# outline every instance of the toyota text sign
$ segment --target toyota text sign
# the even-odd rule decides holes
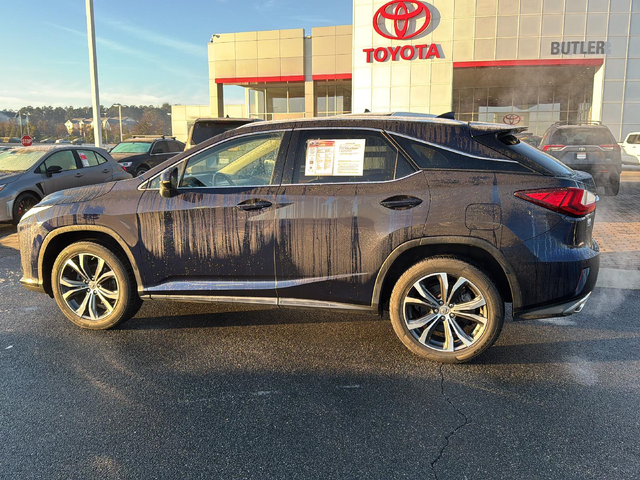
[[[412,0],[394,0],[387,3],[377,10],[373,18],[373,26],[378,35],[391,40],[410,40],[418,37],[427,31],[432,21],[432,13],[429,7],[423,2]],[[441,58],[440,47],[435,44],[428,44],[414,45],[409,44],[402,46],[370,48],[362,50],[367,54],[367,63],[379,62],[422,59]]]

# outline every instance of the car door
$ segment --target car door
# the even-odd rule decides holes
[[[98,153],[92,150],[77,150],[77,154],[81,163],[83,176],[81,179],[83,185],[90,185],[103,183],[113,176],[113,170],[107,160]]]
[[[140,254],[148,291],[151,295],[201,295],[231,298],[238,296],[255,298],[258,303],[276,303],[274,257],[276,194],[280,182],[284,155],[289,139],[289,132],[274,132],[246,135],[230,139],[187,158],[179,163],[180,176],[176,195],[171,198],[164,198],[158,193],[159,177],[151,180],[149,189],[142,196],[138,210],[140,230]]]
[[[276,218],[276,273],[279,302],[283,305],[323,304],[328,306],[355,305],[370,307],[376,278],[383,263],[395,248],[405,242],[422,236],[429,208],[429,194],[425,176],[397,148],[392,140],[382,131],[327,129],[294,131],[281,188],[278,192]]]
[[[42,186],[46,195],[62,190],[76,187],[81,185],[83,175],[73,150],[69,149],[57,150],[43,161],[36,171],[42,175]],[[57,173],[46,173],[52,167],[57,167],[61,170]]]
[[[626,154],[632,156],[640,158],[640,134],[630,134],[623,145],[624,150]]]

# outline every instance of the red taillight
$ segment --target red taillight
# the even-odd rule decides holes
[[[576,217],[581,217],[593,212],[596,208],[597,199],[596,195],[584,189],[572,188],[562,188],[558,189],[546,189],[515,192],[515,196],[522,199],[554,211],[564,214]]]
[[[552,151],[558,151],[563,149],[566,147],[563,145],[547,145],[543,147],[543,151],[545,152]]]
[[[617,144],[613,144],[611,145],[600,145],[600,147],[604,150],[612,151],[619,150],[621,149],[619,145]]]

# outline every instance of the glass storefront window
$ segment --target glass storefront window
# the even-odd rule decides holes
[[[574,123],[589,120],[591,112],[595,67],[575,66],[539,67],[534,68],[520,67],[461,69],[454,70],[453,106],[458,119],[466,121],[483,121],[503,123],[514,121],[512,114],[518,115],[517,125],[528,126],[530,131],[541,136],[552,123],[562,121]]]
[[[315,82],[315,102],[317,115],[323,117],[351,113],[351,81],[329,81],[319,82]]]
[[[252,118],[258,118],[264,120],[268,120],[303,117],[305,112],[305,106],[304,85],[298,85],[292,84],[286,85],[271,85],[260,88],[253,88],[249,89],[249,116]]]

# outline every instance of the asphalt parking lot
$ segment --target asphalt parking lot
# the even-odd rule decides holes
[[[496,478],[569,479],[628,479],[640,477],[640,273],[640,214],[640,169],[625,173],[620,197],[601,199],[595,233],[603,249],[603,276],[584,313],[570,318],[516,323],[508,320],[498,344],[473,364],[441,367],[415,358],[398,342],[387,319],[307,311],[147,303],[136,317],[118,329],[106,332],[81,331],[66,320],[50,298],[29,292],[19,286],[19,259],[12,227],[0,226],[0,339],[0,478],[194,478],[255,479],[275,478],[478,479]]]

